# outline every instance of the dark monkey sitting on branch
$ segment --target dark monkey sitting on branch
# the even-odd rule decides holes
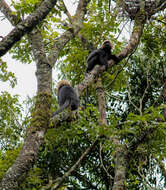
[[[74,111],[72,110],[77,110],[79,106],[80,102],[80,101],[73,87],[71,87],[70,82],[66,80],[61,80],[58,84],[57,88],[58,98],[59,109],[55,112],[52,115],[53,118],[56,114],[58,114],[64,110],[66,108],[70,106],[71,110]]]
[[[96,65],[105,65],[105,68],[107,71],[108,67],[108,61],[112,59],[113,61],[114,59],[115,63],[118,63],[120,61],[118,57],[115,55],[113,55],[111,49],[112,51],[113,45],[109,40],[105,40],[107,41],[104,41],[101,47],[101,48],[98,49],[91,52],[89,55],[87,59],[87,62],[86,73],[90,72]],[[88,88],[87,86],[86,95],[86,102],[88,102]]]
[[[95,65],[105,65],[106,71],[108,68],[108,61],[112,59],[113,60],[117,63],[120,61],[118,57],[114,55],[113,56],[111,51],[113,47],[113,45],[110,41],[106,40],[107,41],[104,41],[101,47],[101,48],[98,49],[91,52],[88,57],[87,60],[87,64],[86,73],[87,73],[93,69]]]

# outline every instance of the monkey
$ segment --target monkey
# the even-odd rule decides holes
[[[80,101],[74,89],[71,85],[69,81],[65,80],[61,80],[58,84],[57,86],[58,98],[59,109],[52,114],[52,118],[53,117],[61,112],[66,108],[70,106],[71,110],[73,111],[78,109],[80,102]]]
[[[87,62],[86,73],[90,72],[94,67],[96,65],[105,65],[106,71],[108,68],[108,61],[112,59],[113,60],[117,63],[120,61],[118,57],[115,55],[113,55],[111,51],[113,47],[113,45],[109,40],[105,40],[107,41],[104,41],[101,47],[101,48],[98,49],[91,52],[88,57],[87,60]]]
[[[105,68],[107,71],[108,67],[108,61],[112,59],[113,61],[114,59],[115,63],[118,63],[120,61],[118,57],[115,55],[113,55],[111,51],[113,47],[113,45],[109,40],[105,40],[107,41],[104,41],[101,47],[101,48],[98,49],[91,52],[88,57],[87,60],[87,62],[86,73],[90,72],[95,66],[96,65],[105,65]],[[87,86],[86,93],[86,102],[88,102],[88,88]]]

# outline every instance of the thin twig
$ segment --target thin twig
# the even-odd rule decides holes
[[[151,17],[152,20],[155,20],[165,25],[166,25],[166,22],[165,22],[161,20],[156,17]]]
[[[127,64],[131,56],[135,53],[136,49],[128,56],[128,57],[126,61],[122,67],[121,66],[120,70],[118,70],[113,80],[107,85],[106,84],[106,89],[109,85],[110,87],[115,81],[118,76]]]
[[[140,109],[139,107],[140,111],[140,115],[142,115],[142,103],[146,93],[147,93],[147,91],[149,87],[149,76],[148,78],[149,74],[148,69],[147,71],[147,78],[146,76],[147,80],[147,85],[145,89],[142,97],[139,102],[140,102]]]
[[[129,20],[128,18],[127,20],[123,25],[117,37],[115,37],[116,41],[118,39],[122,32]]]
[[[65,13],[69,19],[72,24],[73,22],[73,21],[72,17],[65,4],[63,0],[62,3],[64,10],[65,8]]]
[[[92,144],[92,145],[88,147],[77,161],[70,169],[66,172],[58,182],[59,183],[55,184],[51,190],[57,190],[64,182],[67,177],[69,177],[69,176],[78,166],[83,159],[90,151],[94,146],[95,148],[96,143],[97,145],[98,139],[93,143]]]
[[[154,187],[152,187],[152,186],[149,181],[148,181],[146,177],[143,173],[145,173],[143,171],[143,167],[138,167],[138,173],[142,179],[142,183],[149,189],[154,190],[160,190],[158,188]],[[152,171],[151,165],[150,167],[149,165],[149,170]],[[149,157],[151,158],[151,154]],[[150,161],[149,164],[150,166]]]
[[[129,102],[134,106],[132,107],[136,107],[135,108],[139,113],[140,111],[140,110],[132,101],[131,94],[130,96],[131,90],[129,83],[128,82],[127,88],[128,86],[128,96]]]
[[[113,84],[120,73],[122,71],[126,65],[128,61],[129,60],[127,60],[124,65],[119,69],[121,70],[118,70],[113,80],[107,85],[106,84],[106,89],[109,85],[110,86]]]
[[[121,100],[121,99],[117,97],[117,95],[108,94],[110,93],[107,91],[105,91],[105,94],[107,94],[107,96],[111,97],[121,102],[124,100]]]
[[[109,173],[107,169],[105,168],[102,157],[102,144],[100,143],[99,156],[101,164],[103,168],[110,180],[114,178],[109,174]]]
[[[22,126],[17,119],[14,112],[13,111],[9,106],[10,111],[14,117],[15,121],[16,121],[20,128],[21,130],[22,128]]]

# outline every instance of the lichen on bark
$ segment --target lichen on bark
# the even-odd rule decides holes
[[[36,97],[36,100],[34,112],[32,112],[31,117],[32,115],[31,124],[31,125],[27,131],[27,136],[30,133],[35,132],[43,128],[48,128],[49,124],[49,120],[51,116],[51,110],[50,112],[51,102],[51,94],[50,94],[46,92],[41,92],[43,93],[39,93]]]

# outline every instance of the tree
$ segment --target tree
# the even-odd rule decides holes
[[[26,130],[23,145],[12,143],[11,149],[14,153],[12,160],[7,160],[10,151],[4,149],[1,154],[0,168],[6,162],[11,163],[7,166],[3,167],[2,178],[0,187],[4,190],[17,189],[111,189],[115,190],[132,189],[151,189],[164,188],[165,169],[163,161],[165,157],[165,121],[166,117],[165,98],[165,32],[165,13],[166,3],[162,0],[157,1],[149,0],[141,1],[137,0],[133,1],[127,0],[113,1],[109,12],[110,1],[92,0],[78,0],[76,10],[73,16],[62,1],[44,0],[12,2],[12,7],[16,11],[12,11],[5,1],[1,0],[0,5],[1,11],[14,27],[12,31],[0,41],[0,56],[4,55],[9,49],[14,58],[26,63],[36,62],[37,92],[31,112],[31,118],[25,122]],[[53,121],[50,119],[52,111],[58,107],[52,93],[52,71],[54,67],[61,72],[59,78],[66,78],[71,81],[81,99],[81,105],[78,117],[74,118],[68,111],[58,115]],[[96,66],[89,74],[85,76],[86,58],[90,51],[98,47],[105,39],[110,40],[115,44],[115,52],[121,61],[116,65],[113,60],[109,60],[109,70],[105,72],[105,67]],[[130,39],[117,40],[122,32],[127,19],[133,25]],[[14,129],[18,127],[16,122],[20,112],[13,109],[14,116],[11,134],[16,134]],[[85,109],[84,101],[85,97],[84,93],[86,88],[90,87],[90,102]],[[5,114],[1,119],[9,121]],[[18,106],[16,100],[13,104],[14,108]],[[5,129],[11,124],[6,122]],[[21,131],[16,137],[21,137]],[[3,71],[4,76],[9,74]],[[160,179],[162,184],[157,185]],[[4,137],[4,142],[8,141]],[[5,100],[1,99],[3,104]]]

